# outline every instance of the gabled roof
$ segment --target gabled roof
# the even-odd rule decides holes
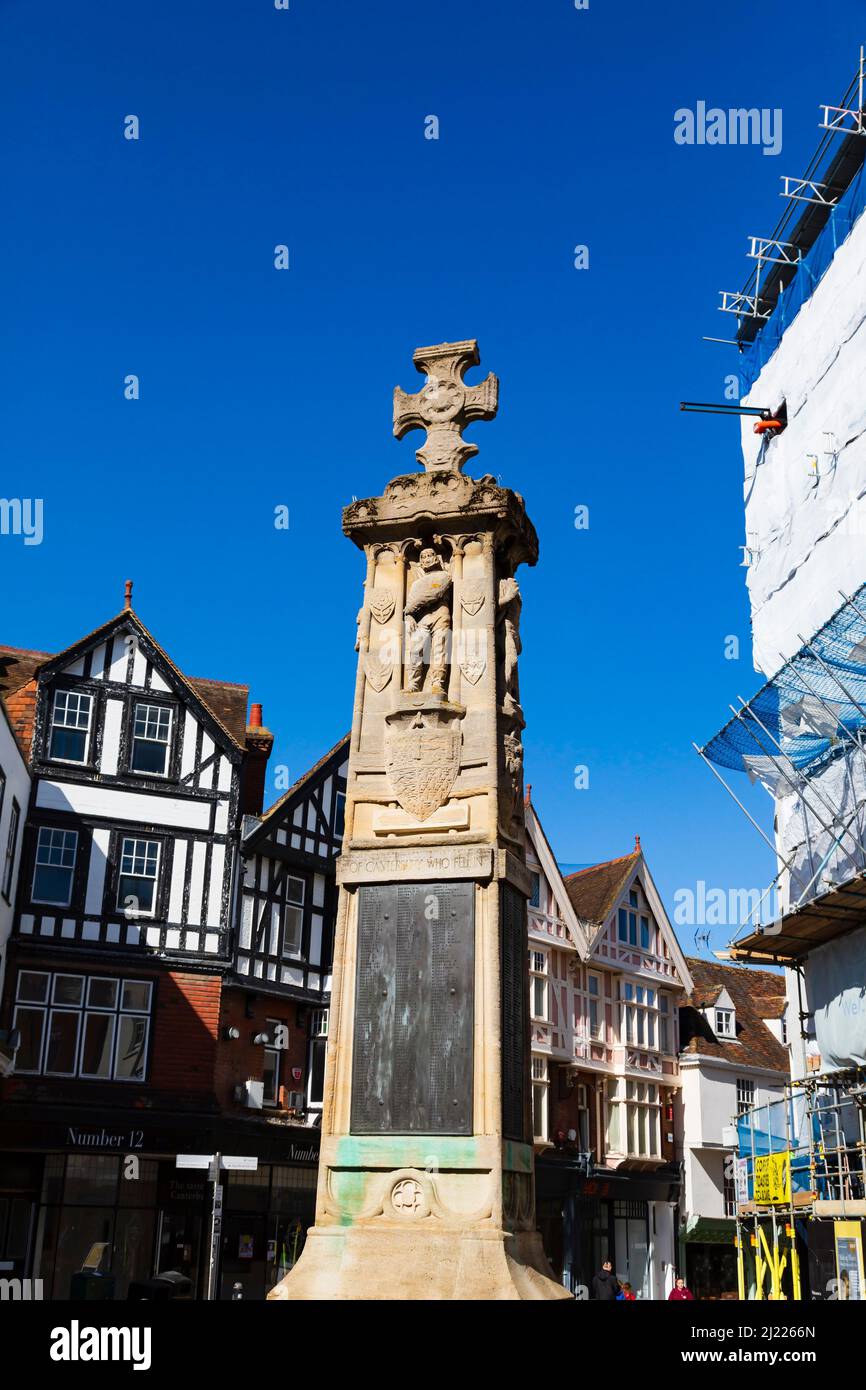
[[[132,608],[126,609],[65,649],[55,654],[0,645],[0,694],[4,699],[20,745],[28,758],[32,739],[35,683],[42,671],[66,664],[103,640],[125,622],[130,622],[192,698],[194,704],[204,709],[230,741],[240,749],[244,747],[249,689],[245,685],[185,676],[162,648]]]
[[[694,983],[693,991],[680,1010],[681,1052],[693,1054],[789,1073],[789,1052],[774,1036],[763,1019],[777,1016],[781,1013],[765,1012],[768,1006],[774,1010],[778,1007],[782,978],[778,974],[699,958],[688,958],[688,964]],[[736,1018],[736,1039],[719,1040],[701,1011],[715,1003],[723,991],[728,994],[734,1006]]]
[[[569,899],[578,917],[585,921],[599,925],[605,922],[631,878],[642,856],[640,850],[636,848],[632,853],[578,871],[567,876],[564,881]]]
[[[575,872],[564,880],[569,899],[579,919],[588,925],[589,954],[593,953],[605,930],[607,923],[634,879],[639,878],[652,913],[666,940],[672,961],[683,987],[688,991],[693,987],[688,965],[646,862],[640,843],[640,838],[636,837],[635,848],[630,854]]]
[[[579,921],[572,905],[562,876],[534,806],[528,795],[525,804],[525,821],[527,833],[539,862],[555,896],[560,913],[572,938],[574,945],[584,958],[588,952],[588,940],[586,932]]]
[[[250,845],[271,832],[280,820],[282,812],[288,812],[299,793],[303,791],[327,765],[330,761],[340,755],[340,760],[348,754],[351,734],[348,732],[321,757],[255,821],[252,827],[244,837],[244,845]]]

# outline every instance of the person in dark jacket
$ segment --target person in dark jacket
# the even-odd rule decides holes
[[[591,1288],[591,1298],[600,1301],[615,1301],[620,1291],[620,1286],[615,1274],[610,1260],[605,1260],[600,1271],[593,1276]]]
[[[668,1296],[668,1301],[681,1301],[685,1300],[694,1301],[694,1296],[686,1286],[685,1279],[681,1276],[677,1276],[674,1287]]]

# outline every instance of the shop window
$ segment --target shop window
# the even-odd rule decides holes
[[[116,1198],[120,1164],[118,1156],[91,1154],[76,1154],[68,1156],[63,1199],[65,1204],[113,1205]]]

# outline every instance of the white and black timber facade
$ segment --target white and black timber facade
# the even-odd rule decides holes
[[[246,686],[185,676],[129,606],[59,655],[0,646],[0,694],[31,777],[29,804],[22,808],[21,851],[0,1024],[17,1044],[13,1067],[0,1083],[0,1227],[0,1260],[12,1275],[42,1279],[44,1298],[69,1299],[91,1246],[105,1244],[99,1271],[116,1299],[162,1270],[177,1268],[191,1279],[193,1296],[205,1296],[210,1188],[203,1175],[176,1173],[177,1155],[217,1152],[257,1157],[256,1173],[228,1173],[216,1296],[261,1297],[297,1258],[313,1214],[333,938],[335,861],[342,833],[347,743],[344,739],[263,812],[268,760],[274,742]],[[132,1154],[140,1164],[141,1184],[124,1186],[125,1160]]]

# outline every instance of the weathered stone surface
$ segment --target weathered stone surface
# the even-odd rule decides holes
[[[415,428],[427,428],[426,443],[415,453],[418,460],[429,472],[446,471],[459,472],[466,460],[478,453],[478,446],[462,439],[462,429],[474,420],[489,420],[495,417],[498,406],[498,379],[491,373],[479,385],[467,386],[463,379],[465,370],[480,361],[476,340],[458,343],[446,343],[415,350],[413,361],[418,371],[426,375],[425,387],[419,392],[409,396],[398,387],[394,390],[394,434],[399,439]]]
[[[366,579],[356,647],[358,654],[343,850],[336,864],[340,892],[326,1073],[316,1223],[297,1267],[270,1293],[272,1298],[387,1299],[503,1299],[568,1297],[551,1276],[535,1227],[533,1157],[529,1097],[529,1023],[525,983],[527,874],[523,817],[523,717],[518,680],[521,599],[515,569],[538,558],[538,542],[521,498],[488,476],[475,480],[459,472],[476,448],[461,441],[466,422],[493,417],[498,399],[496,378],[467,388],[462,372],[479,358],[473,341],[417,350],[414,361],[429,379],[416,397],[395,391],[394,434],[425,426],[429,436],[417,456],[427,471],[393,479],[380,497],[353,502],[343,513],[343,530],[366,555]]]

